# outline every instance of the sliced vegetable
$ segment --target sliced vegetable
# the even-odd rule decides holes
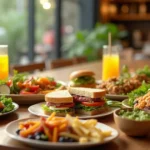
[[[4,84],[2,85],[0,85],[0,94],[10,94],[10,90],[9,86],[8,86]]]
[[[61,104],[60,106],[56,106],[56,108],[69,107],[74,107],[74,103],[71,103],[67,104]]]
[[[102,101],[98,102],[90,102],[92,103],[88,102],[82,102],[83,105],[88,106],[100,106],[104,105],[105,101]]]

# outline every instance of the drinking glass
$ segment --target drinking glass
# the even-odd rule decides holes
[[[0,45],[0,80],[4,80],[8,78],[9,70],[9,65],[8,50],[8,46],[6,45]]]
[[[118,46],[113,46],[112,45],[111,50],[110,52],[109,46],[105,45],[106,46],[103,46],[102,64],[102,80],[106,80],[112,77],[118,77],[120,73],[119,71],[120,69],[119,65],[120,63],[119,54],[119,50]]]

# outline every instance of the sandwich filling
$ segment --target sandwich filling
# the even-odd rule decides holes
[[[80,76],[82,77],[75,78],[71,80],[71,85],[78,85],[79,86],[85,84],[94,84],[95,82],[95,78],[91,76]]]
[[[75,103],[75,108],[78,109],[82,109],[86,111],[90,111],[99,109],[103,107],[104,105],[105,107],[105,100],[102,98],[93,98],[82,96],[77,95],[73,94],[72,97],[73,95],[73,99]]]
[[[46,102],[46,104],[42,106],[42,107],[44,111],[52,113],[52,112],[61,113],[65,113],[72,112],[74,107],[74,103],[56,103]]]

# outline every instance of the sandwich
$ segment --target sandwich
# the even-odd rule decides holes
[[[69,90],[57,90],[59,91],[54,91],[49,93],[45,95],[45,98],[46,104],[42,106],[42,110],[43,109],[45,114],[50,115],[52,112],[56,112],[56,115],[59,116],[66,116],[66,114],[68,114],[73,115],[74,113],[74,105],[73,98],[68,91]]]
[[[96,86],[96,82],[94,77],[95,73],[89,70],[78,70],[80,71],[75,71],[70,74],[70,79],[69,86],[74,87],[82,87],[95,88]]]
[[[77,114],[88,115],[96,115],[101,113],[107,111],[107,107],[106,103],[104,99],[104,97],[106,93],[106,91],[101,89],[88,88],[84,88],[80,87],[79,88],[75,87],[69,87],[68,89],[70,93],[73,97],[73,98],[75,105],[75,110]]]

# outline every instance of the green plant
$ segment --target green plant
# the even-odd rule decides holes
[[[115,41],[116,43],[119,38],[119,33],[118,29],[116,25],[111,23],[106,24],[102,24],[98,23],[94,29],[90,31],[84,30],[86,31],[79,31],[73,35],[72,35],[68,38],[66,43],[64,44],[62,48],[64,52],[65,52],[68,57],[80,56],[83,55],[87,57],[89,61],[95,60],[99,58],[100,58],[101,48],[102,50],[103,45],[107,45],[108,41],[108,33],[111,32],[112,36],[112,40],[113,44]]]

